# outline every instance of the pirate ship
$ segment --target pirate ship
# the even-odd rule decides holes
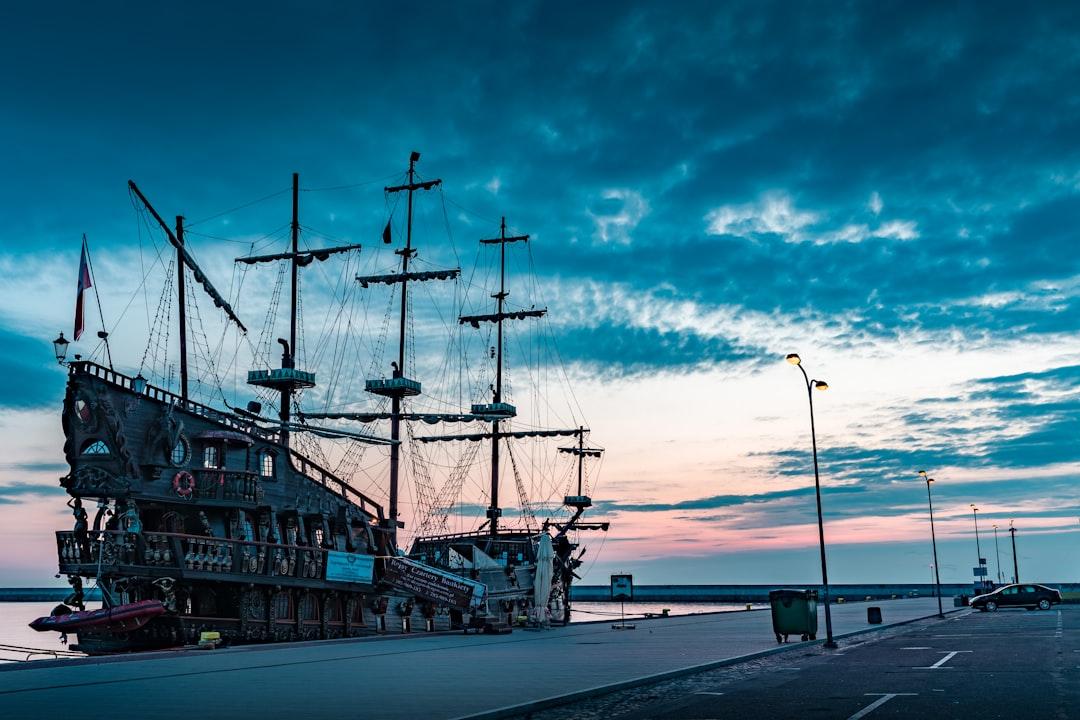
[[[262,245],[288,240],[284,250],[237,257],[229,298],[216,289],[188,249],[184,217],[169,225],[133,181],[128,189],[148,237],[162,237],[156,261],[166,273],[142,361],[135,375],[116,371],[105,330],[92,356],[69,361],[62,420],[69,473],[61,479],[75,518],[73,530],[56,532],[59,568],[74,588],[66,603],[33,626],[78,635],[77,649],[96,654],[186,644],[210,637],[226,642],[266,642],[475,628],[499,633],[516,625],[570,622],[570,589],[581,561],[578,532],[607,529],[607,524],[583,522],[589,505],[587,461],[601,458],[602,449],[587,446],[585,424],[564,428],[514,425],[517,409],[507,396],[505,323],[543,319],[547,310],[508,306],[507,247],[527,243],[529,236],[509,234],[503,218],[498,237],[480,240],[480,248],[499,248],[494,312],[459,315],[456,332],[441,339],[447,357],[459,358],[457,398],[476,400],[450,412],[449,381],[438,383],[431,404],[422,403],[421,382],[409,376],[417,369],[413,284],[453,283],[455,311],[481,283],[462,284],[460,268],[417,269],[413,209],[417,194],[441,190],[441,180],[420,178],[414,151],[401,183],[384,187],[388,217],[382,240],[392,246],[395,219],[405,232],[389,272],[357,273],[331,295],[338,312],[327,312],[330,341],[305,357],[327,368],[330,387],[319,394],[315,371],[305,369],[301,270],[335,259],[344,260],[343,278],[362,256],[360,244],[302,248],[298,175],[291,180],[292,214],[286,237],[270,234]],[[260,338],[253,344],[237,310],[246,269],[277,265]],[[245,375],[255,399],[242,408],[228,399],[225,338],[231,333],[257,366]],[[500,474],[504,454],[510,457],[521,518],[511,525],[501,521]],[[472,527],[462,489],[479,474],[486,475],[486,519]],[[378,287],[391,291],[381,330],[365,333],[353,313],[372,306]],[[533,443],[529,457],[568,456],[574,460],[564,476],[545,461],[520,469],[515,442]],[[212,347],[192,280],[220,311],[221,340]],[[465,329],[494,328],[494,343],[483,337],[482,363],[467,366]],[[371,358],[363,393],[353,392],[353,349],[363,347]],[[269,352],[288,276],[288,337],[277,338],[280,357]],[[412,490],[411,543],[403,542],[402,487]],[[84,241],[76,331],[81,334],[83,290],[92,286]],[[417,435],[418,427],[465,423],[470,433]],[[102,609],[88,611],[82,598],[85,581],[101,588]],[[388,373],[383,372],[392,320],[397,320],[397,346]],[[175,377],[169,338],[175,306],[179,378]],[[57,359],[65,361],[67,340],[56,340]],[[482,442],[491,449],[487,465],[477,459]],[[550,438],[573,440],[551,453]],[[404,222],[392,200],[405,197]],[[377,457],[365,467],[365,453],[373,448]],[[537,383],[533,398],[547,400]],[[206,396],[196,402],[192,384]]]

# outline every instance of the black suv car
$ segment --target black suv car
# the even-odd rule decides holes
[[[1012,584],[998,588],[991,592],[974,597],[970,602],[970,606],[981,611],[995,611],[1000,607],[1023,607],[1031,609],[1049,610],[1052,605],[1061,603],[1062,599],[1059,591],[1042,585],[1030,584]]]

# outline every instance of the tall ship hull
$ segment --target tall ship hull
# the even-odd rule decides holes
[[[282,446],[277,433],[149,385],[136,392],[133,379],[89,362],[71,363],[64,410],[65,455],[72,471],[61,480],[76,508],[98,509],[93,519],[77,520],[75,530],[56,532],[59,569],[79,586],[94,580],[112,607],[148,600],[160,600],[166,611],[135,630],[95,625],[77,632],[77,649],[93,653],[197,643],[204,632],[216,632],[224,642],[256,642],[355,637],[369,634],[450,630],[450,608],[386,586],[378,580],[386,548],[383,507],[301,455]]]

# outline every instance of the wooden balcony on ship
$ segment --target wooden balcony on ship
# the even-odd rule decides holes
[[[373,585],[325,580],[328,549],[307,545],[294,545],[240,540],[167,532],[146,532],[133,534],[122,531],[108,531],[92,534],[81,547],[73,531],[57,531],[56,538],[60,573],[94,577],[98,574],[232,582],[369,592]]]

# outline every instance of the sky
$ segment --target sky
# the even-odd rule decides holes
[[[1080,256],[1074,251],[1080,210],[1080,10],[1066,3],[503,3],[116,3],[5,6],[0,12],[0,153],[5,171],[0,180],[0,370],[0,586],[54,583],[54,531],[71,525],[56,478],[65,473],[59,418],[64,379],[48,343],[71,324],[81,235],[87,233],[118,370],[139,368],[162,286],[160,244],[132,207],[125,182],[132,177],[167,218],[183,213],[192,223],[191,248],[216,286],[237,290],[232,258],[287,222],[289,173],[301,172],[305,240],[367,242],[360,261],[375,270],[391,261],[374,250],[389,209],[379,187],[402,173],[410,150],[422,150],[421,172],[444,180],[420,227],[434,265],[472,264],[474,239],[495,233],[500,215],[532,238],[528,259],[511,267],[511,285],[535,271],[530,300],[544,303],[572,391],[560,390],[606,453],[590,517],[612,521],[611,532],[589,540],[585,580],[604,585],[610,572],[633,572],[639,583],[808,583],[820,580],[806,387],[784,355],[798,351],[808,372],[831,386],[814,401],[830,579],[836,582],[923,582],[932,565],[923,468],[932,474],[942,582],[968,582],[977,557],[972,503],[978,507],[981,553],[998,575],[992,526],[999,525],[1002,574],[1012,563],[1006,528],[1015,523],[1021,576],[1032,581],[1077,581],[1080,574]],[[273,276],[262,275],[239,310],[256,329],[270,300]],[[333,298],[311,286],[311,317]],[[376,328],[344,328],[363,349]],[[437,366],[438,334],[417,352]]]

